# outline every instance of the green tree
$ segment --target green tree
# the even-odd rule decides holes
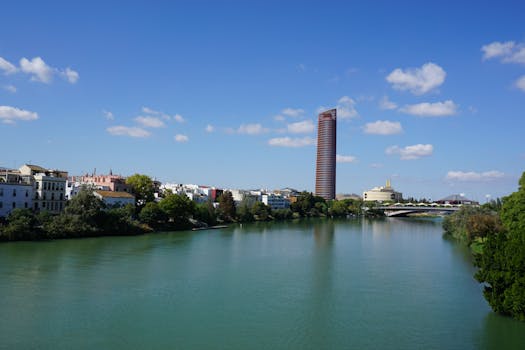
[[[76,196],[69,201],[63,213],[54,217],[48,222],[44,224],[45,231],[53,238],[90,236],[102,233],[105,222],[105,206],[102,200],[96,197],[90,189],[83,187]]]
[[[194,218],[200,221],[204,222],[209,225],[215,225],[217,217],[216,216],[216,212],[212,202],[211,200],[204,203],[200,203],[196,205],[195,211]]]
[[[163,210],[159,207],[158,203],[154,202],[147,202],[141,210],[139,214],[139,220],[153,228],[159,227],[167,220],[167,216]]]
[[[258,201],[256,202],[255,202],[251,209],[252,214],[256,219],[261,221],[265,221],[269,220],[271,213],[271,208],[263,203]]]
[[[331,202],[331,206],[329,211],[331,216],[334,217],[341,217],[347,215],[348,211],[348,206],[346,202],[347,201],[340,200],[342,201],[336,200]]]
[[[149,176],[141,174],[134,174],[126,179],[126,183],[131,187],[133,192],[136,197],[137,206],[140,207],[144,206],[148,202],[154,201],[154,195],[155,189],[154,184],[152,180]]]
[[[318,196],[314,196],[311,192],[303,191],[298,196],[296,202],[292,203],[290,207],[292,211],[297,213],[301,216],[318,216],[322,214],[324,215],[327,214],[328,207],[324,198]]]
[[[36,219],[35,215],[28,209],[24,209],[16,208],[18,209],[13,209],[7,218],[8,223],[6,227],[4,227],[3,232],[5,239],[10,240],[25,240],[34,239],[38,237],[39,230],[37,228],[38,221]]]
[[[272,216],[277,220],[283,220],[292,219],[293,217],[293,212],[288,208],[284,209],[278,209],[272,210]]]
[[[165,197],[159,202],[159,207],[166,215],[171,222],[177,227],[183,228],[188,226],[189,220],[195,212],[195,206],[194,202],[189,199],[186,195],[170,194]]]
[[[239,221],[244,222],[251,222],[255,220],[255,219],[252,213],[251,209],[248,204],[247,201],[243,200],[238,206],[236,209],[236,214]]]
[[[506,232],[489,234],[483,249],[483,253],[477,256],[476,263],[479,269],[475,276],[478,281],[485,284],[484,295],[494,311],[506,315],[525,321],[525,172],[519,182],[519,190],[504,198],[500,214],[501,220]]]
[[[226,191],[218,198],[219,204],[219,214],[221,218],[222,219],[226,221],[231,221],[235,220],[236,216],[236,208],[234,200],[231,192],[227,191]]]

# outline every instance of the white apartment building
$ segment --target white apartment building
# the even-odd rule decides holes
[[[31,175],[33,178],[33,191],[34,195],[33,200],[33,209],[36,211],[47,211],[54,214],[57,214],[65,208],[66,198],[65,194],[66,190],[67,172],[63,171],[47,169],[34,165],[25,164],[20,169],[20,173],[23,175]]]
[[[32,207],[33,189],[31,183],[18,183],[0,182],[0,217],[7,217],[13,209],[19,208],[26,209],[31,209]]]
[[[282,196],[274,194],[263,194],[262,197],[262,202],[273,210],[274,209],[285,209],[290,207],[290,203],[289,199],[285,198]]]

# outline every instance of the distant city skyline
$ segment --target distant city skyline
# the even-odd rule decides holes
[[[0,167],[17,168],[26,163],[66,170],[71,174],[91,173],[95,167],[101,173],[146,174],[166,182],[203,184],[227,188],[295,188],[315,192],[316,117],[319,112],[335,107],[338,116],[337,143],[337,193],[361,193],[392,179],[392,185],[406,197],[438,199],[456,193],[481,202],[514,192],[525,163],[525,144],[523,140],[525,100],[525,32],[522,16],[525,4],[516,0],[473,4],[452,1],[426,2],[424,7],[407,2],[271,1],[135,2],[123,6],[100,1],[72,4],[66,1],[9,3],[1,5],[4,17],[0,23]]]

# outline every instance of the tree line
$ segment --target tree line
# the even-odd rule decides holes
[[[443,223],[445,235],[458,239],[470,246],[475,258],[474,263],[478,268],[474,278],[484,285],[483,295],[491,307],[497,313],[525,321],[525,171],[519,181],[519,187],[517,191],[502,199],[494,200],[478,208],[465,207],[445,219]]]
[[[175,194],[168,190],[163,192],[161,198],[155,199],[156,189],[152,180],[148,175],[136,174],[127,178],[126,182],[131,188],[136,199],[136,205],[110,207],[92,193],[91,189],[84,186],[77,195],[68,201],[64,211],[56,216],[45,212],[35,213],[29,209],[14,209],[3,223],[0,223],[0,240],[8,241],[115,235],[129,235],[157,231],[169,231],[211,226],[224,223],[282,220],[306,217],[337,217],[365,215],[371,216],[382,215],[371,207],[363,211],[363,201],[351,199],[336,201],[328,201],[307,191],[302,191],[288,209],[273,209],[261,202],[245,198],[239,203],[235,202],[231,192],[226,191],[217,198],[217,202],[195,203],[183,194]]]

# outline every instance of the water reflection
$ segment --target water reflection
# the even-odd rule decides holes
[[[312,258],[312,283],[310,307],[308,317],[306,317],[305,330],[306,343],[310,344],[315,348],[321,348],[325,347],[330,343],[331,327],[333,315],[333,307],[335,304],[333,292],[334,268],[334,250],[333,252],[335,226],[333,220],[323,220],[315,223],[313,227],[313,235],[315,246]]]
[[[525,340],[524,326],[523,322],[518,321],[511,318],[502,316],[490,311],[487,315],[484,320],[482,329],[479,338],[475,341],[482,345],[480,349],[523,349],[523,344]]]

